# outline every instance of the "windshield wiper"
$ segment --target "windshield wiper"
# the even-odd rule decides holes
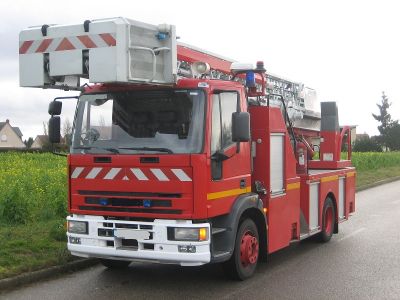
[[[118,149],[131,150],[136,150],[141,151],[139,150],[148,151],[153,151],[164,152],[168,153],[173,154],[173,151],[167,148],[148,147],[118,147]]]
[[[96,149],[105,150],[113,153],[118,154],[120,153],[118,149],[114,148],[105,148],[94,146],[80,146],[76,147],[73,147],[73,149],[81,149],[85,150]]]

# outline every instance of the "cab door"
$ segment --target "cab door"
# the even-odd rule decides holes
[[[208,158],[210,163],[209,186],[207,196],[209,218],[215,215],[220,215],[229,212],[233,202],[240,195],[251,191],[250,164],[249,142],[236,143],[232,141],[232,113],[243,111],[246,107],[241,100],[241,94],[237,91],[222,91],[213,92],[211,102],[211,126],[210,157]]]

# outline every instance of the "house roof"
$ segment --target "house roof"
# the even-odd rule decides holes
[[[20,127],[13,127],[10,125],[11,127],[17,135],[18,135],[21,139],[23,135],[20,129],[18,128]],[[8,122],[0,122],[0,130],[4,129],[3,128]]]
[[[35,139],[36,140],[37,138],[40,142],[41,143],[43,144],[49,141],[48,135],[37,135]]]
[[[12,127],[19,137],[22,137],[23,135],[20,129],[18,128],[20,127]]]

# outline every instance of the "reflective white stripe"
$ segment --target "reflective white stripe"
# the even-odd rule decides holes
[[[78,178],[78,177],[82,172],[84,169],[84,167],[76,167],[71,175],[72,180],[73,179]]]
[[[192,181],[192,179],[181,169],[171,169],[172,172],[177,176],[180,181]]]
[[[62,39],[60,38],[54,38],[52,42],[50,44],[46,50],[46,52],[51,52],[55,51],[55,50],[58,46],[60,43]]]
[[[86,48],[80,40],[75,36],[72,36],[68,38],[69,42],[76,48],[74,49],[82,49]]]
[[[112,168],[106,175],[104,178],[104,179],[109,180],[115,179],[113,178],[120,172],[121,168]]]
[[[86,177],[86,179],[94,179],[99,173],[102,169],[103,168],[93,168]]]
[[[132,168],[131,170],[138,180],[143,180],[141,181],[145,180],[145,181],[149,180],[145,174],[138,168]]]
[[[108,46],[106,42],[99,36],[101,35],[96,34],[95,35],[91,35],[89,36],[94,43],[98,48],[102,47],[106,47]]]
[[[161,169],[151,169],[151,172],[156,176],[159,181],[169,181],[169,178],[163,173]]]
[[[43,40],[35,40],[30,47],[26,53],[27,54],[31,54],[36,52],[36,51],[39,47],[42,41]]]

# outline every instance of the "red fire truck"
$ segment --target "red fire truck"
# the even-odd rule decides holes
[[[176,41],[175,27],[170,25],[152,25],[121,18],[88,21],[75,25],[46,25],[28,28],[20,33],[20,86],[81,91],[78,97],[59,97],[49,104],[49,135],[52,142],[60,141],[60,117],[63,98],[77,98],[77,103],[72,140],[68,162],[68,248],[74,256],[97,257],[106,267],[123,267],[136,260],[192,266],[220,262],[229,275],[242,280],[252,276],[260,259],[297,241],[316,235],[326,243],[355,209],[355,170],[351,165],[350,129],[339,130],[337,105],[333,102],[321,102],[321,112],[315,106],[315,92],[299,83],[266,73],[262,61],[255,66],[240,63]],[[347,143],[348,159],[341,159],[342,142]]]

